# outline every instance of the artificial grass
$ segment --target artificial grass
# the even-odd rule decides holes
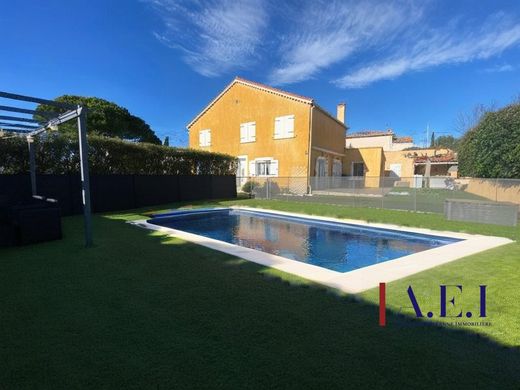
[[[380,197],[372,196],[355,196],[348,193],[340,196],[336,195],[327,195],[328,190],[324,190],[322,193],[316,192],[311,196],[300,197],[298,196],[275,195],[278,199],[294,202],[302,202],[319,203],[327,205],[336,205],[354,207],[361,207],[365,208],[369,207],[376,208],[427,212],[443,213],[444,209],[444,201],[447,199],[468,199],[489,201],[490,200],[474,194],[462,191],[439,189],[420,189],[395,187],[390,190],[386,189],[385,195]],[[352,189],[354,195],[357,189]],[[329,191],[334,193],[334,188]]]
[[[227,255],[128,225],[123,221],[143,217],[130,212],[94,216],[95,248],[83,248],[81,216],[64,218],[65,238],[61,241],[0,251],[0,314],[1,388],[252,388],[431,388],[518,388],[520,359],[518,349],[506,348],[508,341],[497,336],[500,343],[477,337],[470,333],[431,326],[408,326],[416,322],[390,312],[386,329],[377,325],[377,309],[368,293],[363,300],[352,297],[339,297],[328,290],[293,277]],[[312,212],[354,218],[360,210],[325,209],[311,205]],[[302,212],[301,205],[237,201],[241,203]],[[481,260],[490,274],[503,265],[502,256],[491,254],[489,263]],[[411,223],[427,225],[426,217],[415,216]],[[467,278],[475,269],[467,265],[462,277]],[[434,269],[447,271],[459,261]],[[512,230],[499,230],[500,235],[517,234]],[[381,213],[379,218],[392,218],[390,214]],[[469,231],[475,227],[458,226]],[[515,253],[510,260],[515,266]],[[490,321],[492,295],[490,291]]]

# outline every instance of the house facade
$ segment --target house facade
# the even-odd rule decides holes
[[[190,148],[230,154],[238,158],[237,178],[240,186],[250,177],[261,178],[272,178],[281,185],[292,186],[297,182],[299,188],[293,192],[307,193],[310,187],[341,185],[341,181],[319,180],[310,180],[311,177],[336,177],[345,176],[354,177],[366,187],[380,187],[384,177],[409,178],[424,170],[424,175],[436,174],[442,166],[432,168],[431,160],[423,158],[431,156],[437,158],[451,153],[446,150],[413,148],[413,139],[409,137],[397,137],[391,129],[380,131],[368,131],[346,135],[345,119],[346,108],[344,103],[338,104],[335,117],[319,106],[314,99],[280,90],[272,87],[237,77],[187,125]],[[443,160],[448,168],[457,162],[447,158]],[[284,184],[282,178],[305,178]]]
[[[313,99],[284,91],[237,77],[188,124],[190,148],[226,153],[237,157],[239,162],[237,173],[237,177],[282,177],[339,176],[343,175],[344,140],[346,131],[345,120],[345,104],[338,105],[338,117],[333,116],[317,105]]]

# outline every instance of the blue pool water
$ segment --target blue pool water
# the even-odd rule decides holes
[[[340,272],[346,272],[456,242],[461,240],[451,238],[392,230],[366,227],[350,224],[321,221],[305,218],[279,215],[274,213],[227,209],[217,210],[195,210],[158,215],[148,221],[153,224],[167,227],[254,249]]]

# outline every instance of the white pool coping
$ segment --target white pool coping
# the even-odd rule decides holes
[[[286,212],[267,209],[232,206],[224,209],[236,209],[255,212],[266,212],[274,214],[338,223],[346,223],[363,227],[380,228],[460,239],[464,240],[369,266],[343,273],[253,249],[248,248],[190,233],[149,223],[145,220],[132,221],[131,224],[148,229],[160,232],[250,261],[301,277],[326,286],[338,289],[346,293],[359,293],[378,286],[380,282],[391,282],[459,259],[476,253],[514,242],[508,238],[460,233],[447,231],[437,231],[428,229],[405,227],[397,225],[364,222],[359,220],[341,219]],[[180,212],[189,210],[183,209]]]

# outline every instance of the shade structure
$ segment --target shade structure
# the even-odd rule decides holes
[[[79,147],[83,210],[84,214],[85,244],[88,248],[93,245],[90,196],[90,187],[88,157],[87,124],[86,120],[87,112],[86,107],[41,98],[0,91],[0,98],[8,103],[1,102],[0,109],[0,130],[2,134],[8,133],[14,136],[25,137],[28,141],[32,196],[38,195],[36,184],[36,171],[34,139],[38,135],[55,128],[61,124],[73,120],[77,121],[79,140]],[[41,104],[51,107],[53,110],[37,110],[33,105]]]

